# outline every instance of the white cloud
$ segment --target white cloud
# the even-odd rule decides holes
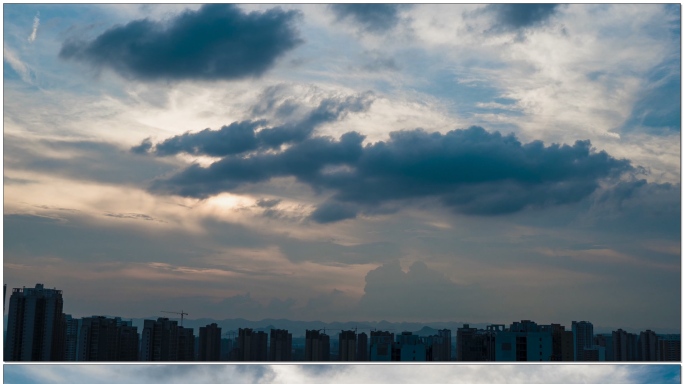
[[[34,16],[33,22],[33,26],[32,31],[28,38],[29,43],[33,43],[36,39],[39,26],[40,25],[39,12]]]
[[[28,83],[32,83],[33,72],[29,66],[23,62],[15,52],[6,45],[4,45],[3,50],[3,60],[8,63],[15,72],[20,76],[22,80]]]

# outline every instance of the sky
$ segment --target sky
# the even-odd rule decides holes
[[[680,383],[680,365],[566,365],[552,366],[530,365],[330,365],[139,365],[4,365],[4,379],[7,384],[47,383],[51,384],[81,382],[85,379],[92,383],[184,383],[190,381],[198,383],[215,383],[230,377],[233,383],[317,383],[324,379],[333,379],[338,383],[374,382],[413,383],[417,381],[456,383],[576,383],[581,384],[610,382],[627,384],[648,383]]]
[[[542,324],[588,320],[598,326],[679,333],[681,321],[680,62],[680,4],[377,5],[154,5],[6,4],[3,8],[4,282],[11,288],[41,284],[63,290],[65,312],[77,316],[156,317],[163,311],[186,311],[189,318],[278,318],[331,321],[454,321],[508,324],[527,318]]]

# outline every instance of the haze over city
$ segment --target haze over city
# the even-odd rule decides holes
[[[354,321],[507,323],[528,318],[543,324],[590,320],[597,326],[679,333],[681,321],[680,154],[680,4],[464,5],[108,5],[9,4],[4,6],[4,281],[9,289],[41,283],[64,291],[65,312],[74,316],[113,315],[129,318],[160,316],[160,311],[187,311],[190,318]]]

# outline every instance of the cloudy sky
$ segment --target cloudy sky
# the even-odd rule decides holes
[[[185,310],[192,317],[316,320],[460,321],[506,323],[527,318],[542,323],[588,320],[600,326],[637,330],[678,331],[680,327],[680,5],[235,5],[4,5],[4,280],[10,288],[41,283],[64,290],[66,312],[78,316],[101,314],[134,317],[158,316],[160,310]]]
[[[376,382],[413,383],[417,382],[474,383],[575,383],[580,384],[612,382],[626,384],[680,384],[680,365],[573,365],[557,366],[523,365],[396,365],[392,366],[348,365],[235,365],[231,366],[219,365],[78,365],[4,365],[4,383],[13,384],[24,384],[43,383],[52,384],[81,382],[85,379],[91,383],[186,383],[190,381],[197,383],[215,383],[230,377],[233,383],[270,383],[277,384],[300,383],[319,383],[323,379],[341,383]]]

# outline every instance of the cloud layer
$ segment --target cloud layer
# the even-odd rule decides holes
[[[207,167],[193,165],[169,178],[155,181],[152,191],[202,198],[250,184],[268,181],[278,177],[293,177],[317,191],[332,192],[332,197],[313,212],[311,219],[321,223],[353,218],[361,211],[370,214],[385,204],[423,198],[437,198],[443,204],[461,213],[483,215],[513,213],[529,207],[540,207],[578,202],[591,194],[599,187],[600,180],[617,177],[633,169],[628,160],[615,159],[606,153],[593,150],[589,141],[578,141],[573,145],[545,145],[539,141],[523,144],[513,135],[504,136],[497,132],[491,133],[479,127],[445,133],[429,133],[421,129],[391,132],[389,140],[363,145],[364,136],[354,132],[347,132],[338,139],[327,137],[310,137],[276,153],[257,152],[247,156],[226,156]],[[195,145],[193,154],[209,154],[209,150]],[[190,137],[206,137],[211,133],[203,131]]]
[[[286,11],[276,8],[263,12],[244,13],[237,6],[228,4],[208,4],[195,11],[186,11],[166,23],[145,19],[132,21],[125,25],[113,27],[90,42],[71,40],[64,43],[59,54],[61,58],[85,62],[98,69],[109,68],[127,78],[146,81],[199,79],[203,80],[232,79],[259,76],[272,67],[277,59],[302,42],[294,24],[300,12]]]
[[[234,383],[319,383],[323,377],[342,384],[362,382],[389,381],[396,383],[412,383],[418,381],[438,382],[501,383],[591,383],[618,382],[627,384],[648,383],[679,383],[680,367],[675,365],[571,365],[557,366],[525,365],[405,365],[387,366],[347,365],[138,365],[7,365],[5,379],[10,383],[62,383],[86,380],[98,384],[125,382],[136,383],[183,383],[191,380],[197,383],[212,383],[229,376]]]
[[[300,120],[294,123],[289,123],[269,128],[267,120],[260,120],[235,122],[218,130],[205,129],[199,132],[193,133],[188,132],[165,140],[154,146],[154,154],[161,156],[167,156],[182,153],[219,157],[239,154],[250,151],[270,149],[278,149],[282,145],[290,143],[297,143],[309,138],[316,128],[323,124],[341,119],[350,112],[358,112],[367,110],[373,100],[370,93],[342,98],[331,97],[322,100],[319,105]],[[151,141],[147,139],[131,149],[134,153],[144,153],[152,149]],[[290,107],[286,105],[278,109]]]

